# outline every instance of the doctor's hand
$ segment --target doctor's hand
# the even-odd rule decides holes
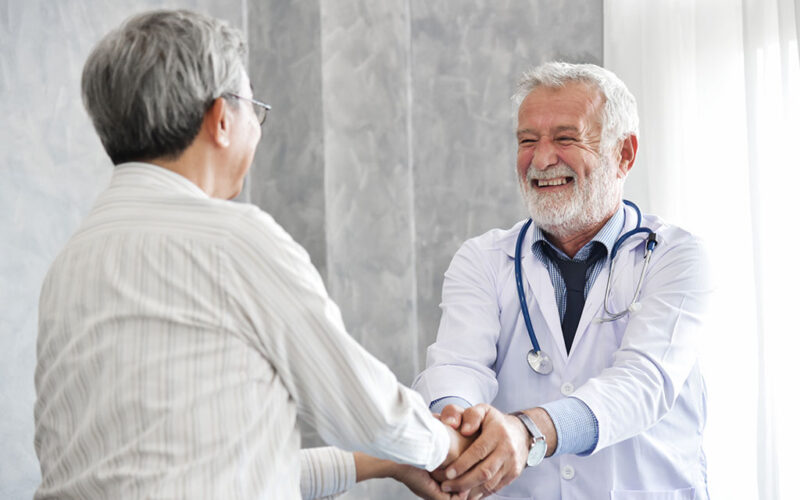
[[[461,492],[472,490],[469,498],[477,498],[495,493],[519,476],[526,464],[530,442],[528,431],[517,417],[505,414],[488,404],[481,404],[465,409],[460,416],[461,420],[460,432],[465,436],[476,437],[471,446],[454,462],[446,467],[444,480],[442,487],[444,491]]]

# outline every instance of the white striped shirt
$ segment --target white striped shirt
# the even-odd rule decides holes
[[[41,292],[36,374],[35,447],[41,464],[42,482],[34,498],[203,498],[292,499],[300,497],[300,439],[295,417],[305,418],[329,444],[431,469],[443,462],[450,442],[443,425],[433,418],[419,395],[398,383],[390,370],[359,346],[346,332],[337,306],[331,301],[307,254],[271,217],[254,206],[210,198],[185,177],[153,165],[134,163],[116,166],[111,183],[50,269]]]

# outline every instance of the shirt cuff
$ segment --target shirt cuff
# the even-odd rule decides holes
[[[599,428],[597,419],[589,407],[580,398],[568,397],[539,406],[549,414],[555,426],[558,444],[553,456],[565,454],[575,454],[581,456],[589,455],[597,445],[599,437]]]
[[[303,499],[332,498],[352,488],[356,482],[356,472],[353,454],[333,447],[302,449],[300,456],[300,464],[301,468],[300,481],[301,495]]]
[[[437,399],[430,403],[429,408],[432,413],[438,413],[440,414],[445,407],[451,404],[457,405],[465,409],[473,406],[467,401],[462,398],[455,396],[448,396]]]

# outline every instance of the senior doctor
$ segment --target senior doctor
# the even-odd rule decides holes
[[[471,498],[497,493],[492,498],[655,500],[707,499],[706,471],[702,440],[706,416],[705,386],[696,359],[709,290],[706,255],[694,235],[623,203],[623,183],[638,153],[638,116],[634,97],[613,73],[593,65],[546,63],[525,74],[518,89],[517,168],[522,194],[533,222],[520,221],[509,229],[495,229],[462,244],[445,275],[442,297],[443,314],[436,342],[429,347],[427,365],[413,385],[431,405],[467,436],[482,431],[471,447],[447,469],[443,488],[458,492],[472,487]],[[530,334],[520,305],[522,296],[531,323]]]

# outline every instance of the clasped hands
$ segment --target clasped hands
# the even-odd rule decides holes
[[[446,406],[438,417],[451,429],[451,446],[447,458],[441,467],[430,474],[431,478],[437,483],[438,488],[430,488],[424,491],[411,490],[421,497],[438,500],[468,499],[476,500],[496,492],[518,477],[525,466],[530,445],[530,437],[525,427],[517,417],[505,414],[487,404],[481,404],[465,409],[455,405]]]

